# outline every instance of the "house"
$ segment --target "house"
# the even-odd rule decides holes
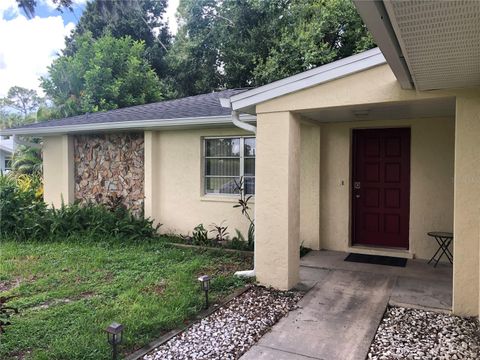
[[[0,136],[0,173],[4,173],[9,171],[11,166],[12,158],[14,150],[14,146],[13,139],[2,139]]]
[[[6,135],[34,135],[43,137],[45,201],[58,206],[62,198],[69,203],[77,199],[98,199],[112,191],[122,195],[127,206],[138,211],[143,207],[146,215],[163,224],[161,231],[187,233],[197,224],[226,221],[230,229],[238,228],[245,233],[248,224],[233,207],[237,197],[231,180],[243,176],[248,180],[244,191],[254,194],[256,227],[255,273],[259,282],[284,289],[293,287],[299,281],[299,246],[411,258],[429,259],[437,246],[426,234],[430,230],[454,231],[453,312],[460,315],[479,315],[480,249],[480,2],[372,1],[356,0],[355,4],[379,47],[258,88],[232,90],[35,124],[0,132]]]

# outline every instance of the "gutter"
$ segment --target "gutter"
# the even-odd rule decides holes
[[[238,111],[232,110],[231,118],[233,124],[239,128],[252,133],[256,134],[257,128],[253,125],[247,123],[241,120],[240,120]],[[251,278],[255,276],[256,259],[255,252],[256,244],[256,240],[254,243],[254,269],[250,270],[240,271],[235,272],[235,276],[243,278]],[[230,99],[220,98],[220,102],[222,107],[229,108],[231,109],[231,104]],[[255,221],[255,209],[254,211],[253,217]]]
[[[227,115],[210,116],[187,118],[157,119],[149,120],[137,120],[110,122],[63,125],[58,125],[38,127],[29,127],[0,130],[0,135],[6,136],[17,135],[34,135],[41,136],[56,135],[80,132],[85,132],[121,130],[139,130],[161,128],[182,128],[191,126],[194,127],[227,125],[231,124],[231,117]],[[254,121],[256,117],[248,115],[244,115],[241,121]]]

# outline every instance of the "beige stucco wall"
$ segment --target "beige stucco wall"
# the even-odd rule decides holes
[[[282,289],[289,289],[299,282],[300,207],[300,118],[287,112],[264,114],[257,117],[257,130],[256,227],[255,267],[257,279],[260,283],[269,285]]]
[[[463,315],[476,315],[480,314],[479,291],[480,272],[479,265],[480,215],[480,91],[467,91],[458,93],[456,101],[456,127],[455,180],[454,231],[455,235],[454,244],[455,253],[454,262],[453,301],[453,309],[456,314]]]
[[[388,65],[382,65],[358,73],[307,89],[273,99],[257,105],[256,109],[258,114],[270,112],[289,111],[294,111],[352,105],[405,101],[427,99],[452,96],[454,93],[445,91],[419,92],[412,90],[403,90]]]
[[[206,129],[146,132],[145,139],[145,166],[146,172],[145,179],[146,193],[145,209],[147,214],[163,225],[160,229],[161,233],[191,234],[194,227],[202,222],[206,228],[213,223],[219,224],[225,220],[230,236],[236,236],[235,229],[239,229],[247,237],[248,222],[241,213],[240,209],[232,207],[237,203],[237,197],[225,195],[203,195],[202,172],[202,139],[209,136],[252,135],[237,128],[226,128],[224,129]],[[254,201],[252,201],[252,214],[254,210]]]
[[[300,128],[300,244],[311,249],[316,250],[320,250],[320,163],[320,126],[316,124],[305,123],[301,123]]]
[[[411,178],[410,201],[410,253],[413,257],[429,259],[437,249],[434,240],[425,234],[429,231],[453,231],[453,223],[454,132],[455,128],[454,119],[430,119],[426,118],[400,121],[363,121],[321,124],[321,131],[321,223],[320,228],[321,248],[348,252],[350,244],[350,231],[351,147],[351,132],[353,128],[380,127],[411,127]]]
[[[44,137],[42,150],[43,162],[44,192],[44,199],[47,204],[56,207],[60,207],[63,200],[65,204],[74,202],[74,184],[73,137],[65,135],[59,136],[54,136]]]

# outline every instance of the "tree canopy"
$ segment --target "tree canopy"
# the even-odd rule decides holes
[[[168,64],[179,95],[189,95],[226,87],[258,86],[365,50],[375,46],[372,39],[350,0],[272,0],[268,1],[254,0],[182,0],[178,11],[180,21],[182,25],[168,55]]]
[[[145,46],[144,57],[152,66],[158,76],[162,77],[166,72],[164,58],[171,41],[171,36],[167,25],[163,20],[168,0],[98,0],[87,3],[76,27],[66,39],[66,46],[63,54],[69,56],[74,54],[78,49],[78,38],[89,32],[94,40],[108,34],[116,38],[128,36],[135,40],[143,41]]]
[[[37,0],[16,0],[17,3],[20,8],[24,11],[27,16],[27,17],[32,18],[35,16],[35,12],[37,4]],[[73,0],[51,0],[54,5],[56,5],[56,9],[62,13],[65,9],[72,10]]]
[[[135,41],[130,36],[116,38],[108,34],[94,41],[92,34],[88,32],[83,35],[77,37],[77,51],[72,55],[65,55],[55,59],[48,69],[49,76],[41,78],[41,83],[44,90],[58,108],[60,116],[69,116],[84,113],[106,110],[158,101],[162,98],[162,83],[148,62],[143,56],[146,44],[142,41]]]
[[[374,47],[374,42],[350,0],[181,0],[177,13],[179,28],[175,38],[171,35],[164,19],[167,0],[94,0],[88,3],[76,27],[66,39],[66,48],[49,68],[49,75],[42,79],[42,87],[60,111],[49,109],[41,112],[42,116],[67,116],[85,112],[106,110],[149,102],[164,98],[188,96],[226,88],[249,87],[259,86]],[[71,8],[71,0],[54,0],[60,10]],[[35,9],[36,0],[16,0],[27,8]]]
[[[24,88],[19,86],[12,86],[9,90],[6,98],[3,99],[3,106],[10,108],[18,112],[26,119],[28,115],[37,110],[43,102],[44,100],[39,96],[35,90],[29,89]]]

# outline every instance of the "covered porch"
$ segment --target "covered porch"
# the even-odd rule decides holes
[[[436,269],[423,268],[430,276],[422,279],[425,283],[440,281],[446,288],[450,287],[453,312],[460,315],[478,315],[479,271],[478,267],[480,223],[480,166],[480,99],[476,91],[439,91],[421,92],[401,89],[389,67],[382,64],[256,104],[257,122],[256,246],[255,273],[261,283],[284,289],[291,288],[300,282],[304,269],[299,258],[299,249],[301,245],[314,249],[382,255],[408,258],[410,264],[430,259],[438,247],[434,240],[426,235],[430,231],[449,231],[454,233],[453,255],[454,261],[450,282]],[[409,129],[408,157],[409,163],[406,243],[389,245],[364,244],[356,242],[352,221],[356,184],[353,174],[354,147],[353,142],[354,132],[361,129]],[[316,256],[317,267],[328,266],[328,257]],[[391,269],[392,274],[401,271],[410,272],[408,266],[405,270]],[[356,272],[360,265],[353,264]],[[444,297],[441,303],[448,304]],[[379,271],[386,271],[384,266]]]

